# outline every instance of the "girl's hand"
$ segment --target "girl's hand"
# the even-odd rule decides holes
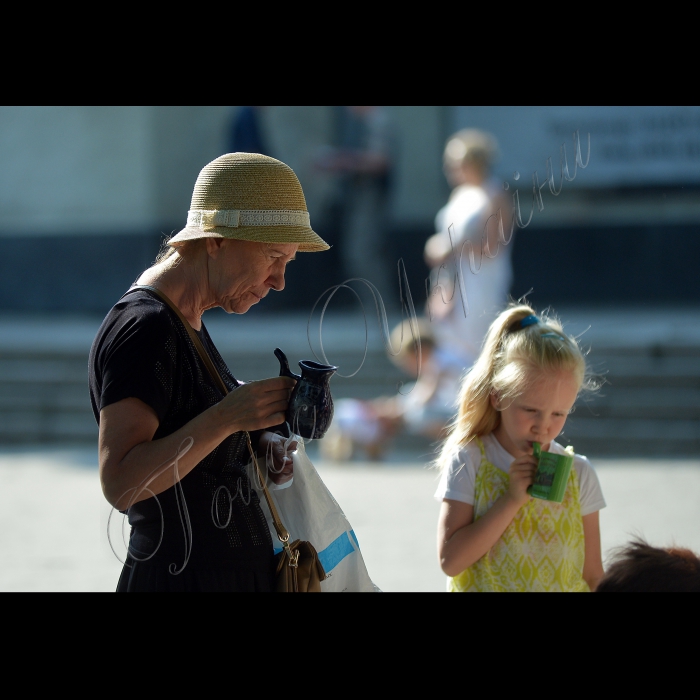
[[[526,489],[533,483],[535,473],[537,466],[537,459],[532,455],[522,455],[513,461],[509,469],[510,479],[508,494],[511,499],[521,506],[528,502],[531,498]]]
[[[258,453],[262,457],[264,457],[268,475],[271,481],[276,484],[280,485],[289,481],[293,478],[293,460],[291,455],[297,448],[297,440],[292,440],[287,445],[288,439],[280,435],[266,431],[261,434],[259,441]]]

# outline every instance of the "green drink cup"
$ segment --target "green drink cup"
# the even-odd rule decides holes
[[[561,455],[550,452],[541,451],[541,445],[536,441],[533,445],[533,455],[539,461],[533,484],[526,490],[532,497],[559,503],[563,500],[568,480],[574,459],[573,447],[566,447],[567,455]]]

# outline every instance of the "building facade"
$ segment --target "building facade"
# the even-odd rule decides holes
[[[388,106],[396,137],[395,171],[392,181],[386,252],[390,264],[403,260],[417,308],[425,297],[422,245],[433,231],[435,215],[450,194],[442,169],[442,149],[450,133],[465,126],[487,129],[497,137],[502,152],[496,173],[510,193],[517,194],[522,219],[513,239],[514,297],[529,292],[535,304],[700,303],[700,284],[694,267],[700,258],[700,107],[486,107]],[[0,106],[0,312],[104,314],[156,255],[164,238],[184,225],[194,182],[202,166],[228,150],[230,125],[238,106],[152,106],[78,107]],[[260,118],[272,155],[289,164],[301,179],[314,228],[336,246],[319,267],[312,256],[302,256],[289,270],[287,290],[266,300],[266,310],[309,309],[324,290],[343,281],[337,258],[338,238],[333,179],[314,166],[318,154],[336,139],[337,107],[265,107]],[[562,175],[564,152],[568,170]]]

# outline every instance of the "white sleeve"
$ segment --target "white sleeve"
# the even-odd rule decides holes
[[[582,516],[588,515],[601,509],[607,506],[602,491],[596,472],[587,457],[578,454],[575,456],[574,467],[576,468],[579,478],[581,512]]]
[[[478,446],[472,443],[455,454],[447,467],[442,473],[434,498],[439,501],[446,499],[454,500],[474,505],[475,484],[476,472],[481,459],[481,454]]]

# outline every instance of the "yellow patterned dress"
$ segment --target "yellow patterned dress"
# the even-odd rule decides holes
[[[579,496],[579,481],[577,471],[572,468],[563,501],[559,503],[533,498],[520,509],[514,519],[491,550],[466,570],[448,580],[447,591],[452,592],[523,592],[590,591],[589,587],[582,576],[585,556],[585,543]],[[476,475],[475,488],[474,521],[480,519],[509,488],[509,475],[486,460],[483,443],[477,439],[481,454],[481,461]]]

